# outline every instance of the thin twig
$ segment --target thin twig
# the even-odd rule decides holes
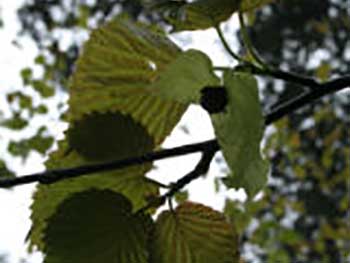
[[[269,69],[269,67],[260,57],[258,53],[255,49],[250,39],[244,19],[242,12],[238,12],[238,14],[240,25],[240,30],[242,34],[243,42],[245,46],[247,49],[248,53],[255,61],[255,62],[263,68],[265,69]]]
[[[217,151],[215,145],[212,145],[206,149],[202,154],[201,158],[194,169],[190,172],[171,185],[170,189],[164,194],[152,200],[144,207],[139,211],[145,211],[151,208],[155,208],[160,206],[164,204],[168,199],[170,210],[172,210],[172,203],[171,198],[180,190],[194,180],[198,178],[202,175],[207,173],[209,169],[212,160],[214,156]]]
[[[44,184],[50,184],[62,180],[91,174],[119,169],[134,165],[138,165],[162,159],[184,155],[197,152],[207,152],[209,148],[218,151],[219,147],[217,140],[209,140],[199,143],[191,144],[173,148],[145,154],[141,156],[129,158],[112,162],[92,165],[87,165],[73,168],[49,170],[39,173],[11,178],[4,178],[0,179],[0,188],[4,188],[36,182]],[[322,84],[317,84],[317,88],[311,89],[281,105],[265,116],[265,124],[268,125],[276,121],[302,107],[324,96],[341,90],[350,87],[350,76],[347,76],[329,81]]]
[[[230,46],[226,40],[222,31],[221,30],[219,25],[215,26],[216,31],[225,49],[230,55],[230,56],[236,60],[241,62],[243,61],[242,58],[233,51]]]

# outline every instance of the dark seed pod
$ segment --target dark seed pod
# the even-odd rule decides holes
[[[228,102],[228,98],[226,89],[222,86],[218,87],[213,87],[207,86],[209,87],[204,87],[201,91],[201,97],[200,102],[201,106],[211,114],[223,112]]]

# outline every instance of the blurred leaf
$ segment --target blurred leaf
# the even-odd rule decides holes
[[[148,255],[147,250],[147,239],[151,218],[145,215],[132,213],[132,205],[130,201],[122,195],[106,190],[102,191],[94,190],[73,194],[60,205],[55,213],[49,218],[47,226],[45,230],[45,256],[44,263],[73,263],[86,262],[93,263],[108,262],[129,263],[133,262],[142,263],[146,263]]]
[[[229,71],[224,73],[224,84],[228,94],[228,104],[224,112],[210,115],[214,126],[215,132],[222,150],[224,157],[233,173],[224,178],[224,182],[227,187],[239,189],[241,186],[245,189],[249,197],[253,197],[258,191],[262,189],[267,180],[267,175],[269,167],[267,162],[262,159],[260,152],[260,143],[262,139],[264,131],[264,120],[261,109],[258,94],[257,82],[253,76],[247,73],[236,73]]]
[[[40,80],[33,80],[31,83],[35,91],[36,90],[43,98],[47,98],[52,97],[55,93],[55,91],[53,87],[51,87],[44,82],[46,81]]]
[[[15,177],[15,174],[7,168],[6,162],[4,160],[0,159],[0,178],[3,177]]]
[[[23,83],[24,85],[28,85],[31,82],[32,78],[32,70],[29,68],[25,68],[21,70],[20,74],[22,78]]]
[[[323,82],[327,81],[329,78],[332,70],[330,64],[326,62],[322,62],[320,66],[316,69],[316,77],[322,81]]]
[[[45,56],[43,55],[38,55],[35,59],[34,61],[36,63],[34,64],[43,65],[47,62],[46,61]]]
[[[150,89],[154,94],[170,101],[173,100],[183,103],[188,104],[196,102],[198,103],[201,95],[200,90],[206,86],[217,86],[221,83],[219,79],[213,72],[212,62],[206,54],[197,50],[188,50],[177,57],[177,59],[168,66],[165,70],[154,82],[150,87]]]
[[[188,3],[185,1],[162,1],[153,5],[153,8],[159,11],[169,23],[173,25],[175,32],[179,31],[190,30],[206,29],[217,25],[221,22],[225,21],[230,18],[233,13],[238,10],[239,0],[199,0]]]
[[[238,201],[233,201],[228,199],[227,198],[225,202],[224,213],[235,225],[239,234],[243,233],[250,223],[252,218],[252,213],[251,213],[244,208],[244,204]]]
[[[273,2],[277,0],[242,0],[240,5],[240,9],[243,13],[244,12],[250,11],[254,9],[260,8],[265,5],[272,3]]]
[[[177,207],[174,212],[168,211],[163,212],[157,219],[154,236],[152,237],[151,250],[151,263],[158,263],[169,262],[178,263],[208,263],[237,262],[239,258],[238,249],[238,237],[233,225],[227,222],[224,216],[220,213],[200,204],[186,202]]]
[[[8,119],[2,120],[0,122],[0,126],[13,130],[21,130],[27,126],[29,121],[23,118],[17,113],[15,113],[13,117]]]
[[[35,135],[27,139],[23,139],[18,141],[10,141],[9,145],[8,146],[8,151],[14,156],[21,157],[24,161],[28,156],[30,152],[30,151],[34,150],[43,155],[52,146],[54,139],[50,136],[44,134],[45,129],[41,128],[40,128]]]

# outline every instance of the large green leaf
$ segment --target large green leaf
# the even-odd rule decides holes
[[[209,263],[238,262],[238,237],[235,231],[234,226],[227,221],[224,215],[203,205],[186,202],[177,207],[174,212],[168,211],[163,212],[157,220],[154,234],[151,245],[151,263],[162,263],[166,262],[179,263]]]
[[[177,59],[169,65],[166,69],[152,85],[150,88],[157,96],[160,96],[168,100],[174,100],[186,104],[199,102],[201,93],[200,92],[201,89],[206,86],[217,86],[221,83],[219,79],[213,72],[213,68],[211,60],[209,59],[207,55],[197,50],[188,50],[177,57]]]
[[[152,5],[157,9],[158,9],[168,22],[174,26],[174,31],[176,31],[206,29],[217,25],[221,22],[225,21],[230,18],[233,13],[238,10],[239,4],[239,0],[197,0],[190,3],[186,3],[186,1],[175,1],[169,0],[167,1],[160,1],[160,3]]]
[[[121,112],[129,115],[144,127],[153,138],[156,145],[160,144],[177,123],[188,106],[174,101],[165,100],[152,94],[149,86],[156,80],[169,64],[177,58],[181,53],[180,49],[174,44],[158,29],[132,22],[124,18],[116,18],[92,33],[90,40],[86,43],[82,54],[77,63],[77,68],[71,82],[69,105],[70,106],[69,117],[70,122],[75,122],[94,112]]]
[[[31,242],[31,247],[36,246],[41,250],[45,247],[42,240],[43,232],[46,226],[47,221],[55,212],[61,203],[72,195],[76,193],[85,191],[89,189],[108,189],[120,193],[129,198],[133,205],[133,208],[136,210],[146,205],[148,198],[158,194],[158,187],[149,181],[144,175],[151,168],[152,164],[145,164],[114,171],[94,174],[73,179],[64,180],[51,185],[39,185],[33,197],[33,203],[31,207],[32,212],[31,216],[32,226],[29,237]],[[56,152],[52,153],[49,160],[46,164],[48,169],[57,168],[68,168],[91,163],[91,160],[88,160],[80,154],[65,141],[59,142],[59,148]],[[148,147],[141,148],[137,151],[149,151]],[[118,141],[110,141],[111,144],[118,145]],[[111,146],[118,153],[120,150],[115,146]],[[130,155],[133,153],[124,150],[124,154]],[[104,138],[100,136],[96,136],[103,143]],[[90,146],[82,151],[88,151]],[[112,151],[109,155],[113,156]],[[111,158],[108,154],[107,159]]]
[[[257,83],[255,79],[251,74],[226,71],[224,74],[224,85],[227,90],[228,102],[224,112],[210,115],[215,129],[216,135],[226,160],[230,168],[232,173],[224,179],[225,184],[231,188],[238,188],[243,187],[249,196],[255,195],[266,184],[268,169],[268,164],[262,158],[260,152],[260,143],[262,139],[264,131],[264,120],[259,101]]]
[[[99,263],[103,262],[114,263],[144,263],[148,262],[147,240],[152,221],[150,217],[145,215],[132,213],[132,205],[129,200],[122,195],[108,190],[103,191],[91,190],[72,195],[62,203],[57,210],[49,219],[44,238],[46,246],[44,250],[45,256],[44,263]]]

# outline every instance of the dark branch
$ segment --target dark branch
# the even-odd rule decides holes
[[[164,204],[166,200],[171,198],[180,190],[194,180],[198,178],[202,175],[207,173],[209,169],[212,160],[215,154],[218,150],[216,145],[214,140],[207,142],[208,147],[202,154],[201,158],[194,169],[190,172],[171,185],[169,191],[162,195],[149,202],[148,205],[141,209],[141,211],[145,211],[151,208],[156,208]]]
[[[211,151],[215,152],[219,150],[219,146],[217,140],[209,140],[202,142],[178,147],[170,149],[161,150],[156,152],[152,152],[141,156],[129,158],[112,162],[93,165],[87,165],[73,168],[49,170],[39,173],[12,178],[4,178],[0,179],[0,188],[4,188],[36,182],[44,184],[50,184],[62,180],[96,173],[124,168],[129,166],[136,165],[172,157],[198,152],[206,153]],[[304,93],[279,106],[276,109],[265,116],[265,124],[268,125],[276,121],[302,107],[324,96],[341,90],[350,87],[350,75],[321,84],[317,83]],[[298,83],[302,84],[300,79]]]
[[[311,78],[299,75],[294,73],[288,72],[283,71],[279,69],[268,69],[260,68],[254,65],[249,63],[246,64],[240,65],[235,68],[236,70],[241,71],[247,71],[252,73],[253,74],[264,76],[271,77],[289,82],[303,86],[308,87],[308,88],[313,90],[317,89],[321,86],[324,85],[317,81],[313,78]]]
[[[219,150],[219,146],[215,140],[211,140],[198,143],[186,145],[169,149],[159,150],[161,151],[152,152],[139,156],[105,163],[89,165],[63,169],[55,169],[33,174],[11,178],[0,178],[0,188],[4,188],[36,182],[44,184],[51,184],[58,181],[71,178],[79,177],[79,176],[92,174],[98,172],[102,172],[120,169],[134,165],[138,165],[154,161],[172,157],[181,156],[192,153],[201,152],[205,152],[212,149]]]

